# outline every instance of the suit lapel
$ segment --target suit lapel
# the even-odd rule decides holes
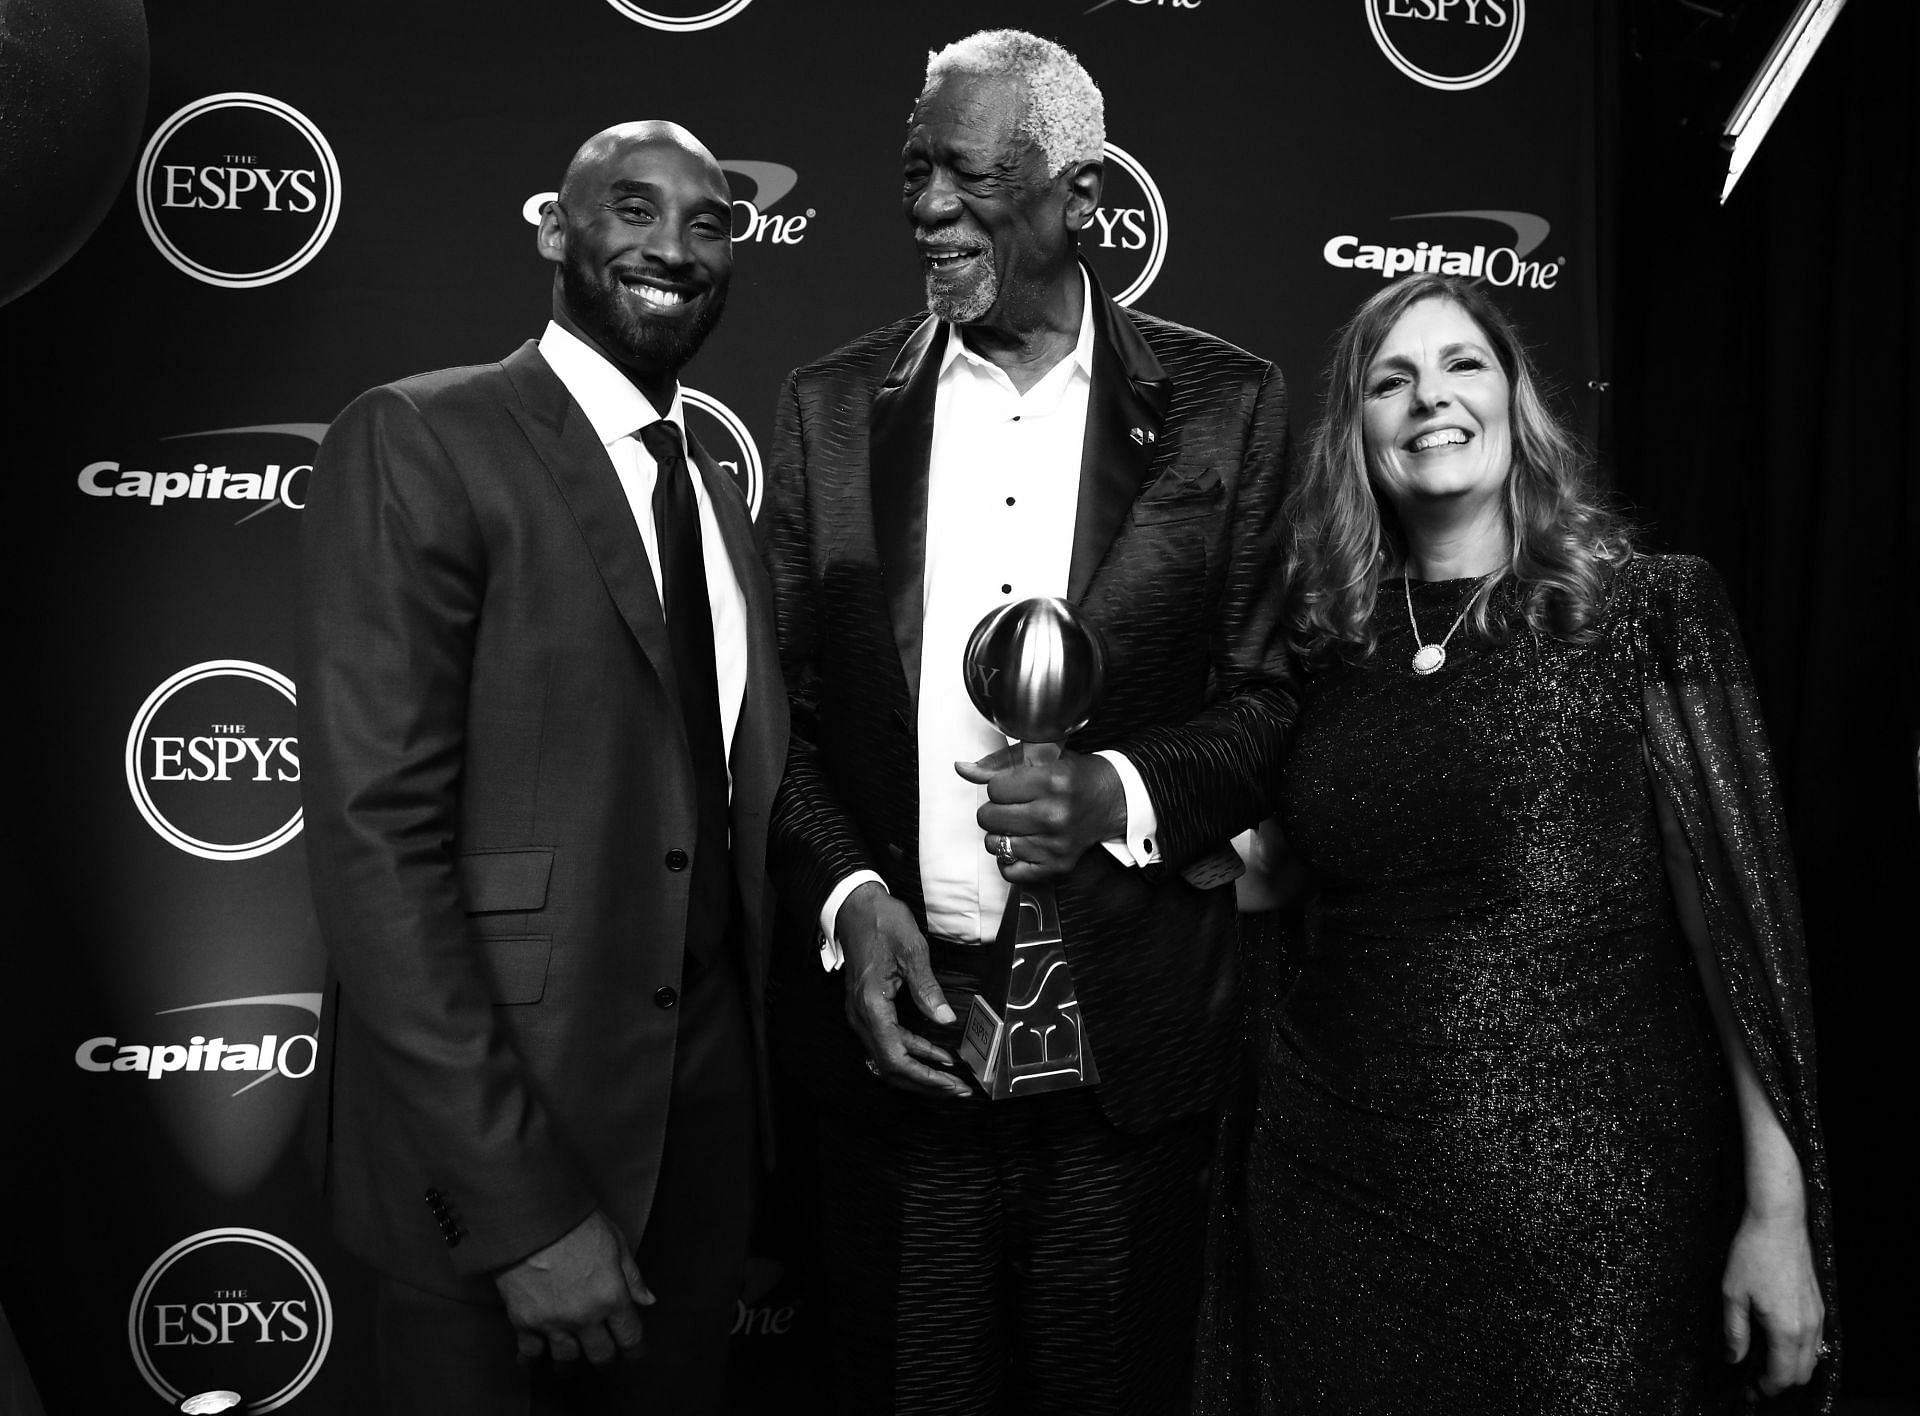
[[[586,417],[531,340],[503,362],[520,400],[509,408],[567,504],[613,602],[658,675],[678,697],[663,609],[633,512],[606,451]]]
[[[1067,597],[1074,604],[1083,603],[1094,576],[1149,476],[1150,466],[1157,452],[1171,397],[1171,381],[1126,314],[1107,299],[1091,269],[1087,271],[1096,332]]]
[[[937,382],[947,337],[945,324],[931,316],[912,332],[874,398],[870,429],[869,472],[876,545],[895,639],[910,695],[917,706],[920,678],[923,623],[923,594],[929,467]]]

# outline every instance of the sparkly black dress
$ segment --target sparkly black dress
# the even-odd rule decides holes
[[[1600,639],[1580,648],[1519,633],[1499,648],[1456,632],[1438,672],[1418,676],[1402,582],[1381,587],[1373,657],[1323,671],[1311,682],[1284,785],[1282,827],[1321,882],[1295,976],[1278,999],[1259,999],[1252,1113],[1224,1170],[1200,1368],[1200,1410],[1358,1413],[1689,1413],[1740,1410],[1742,1383],[1722,1359],[1718,1284],[1740,1208],[1739,1138],[1729,1076],[1667,884],[1649,773],[1674,804],[1698,862],[1711,934],[1741,1027],[1804,1163],[1828,1303],[1832,1301],[1824,1158],[1813,1113],[1810,1022],[1792,879],[1745,662],[1718,579],[1697,559],[1649,556],[1618,572]],[[1476,582],[1414,583],[1422,639],[1440,638]],[[1831,1398],[1830,1361],[1799,1407],[1820,1410]]]

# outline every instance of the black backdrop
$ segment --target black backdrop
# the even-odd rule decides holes
[[[1822,541],[1765,545],[1712,513],[1731,465],[1689,407],[1627,392],[1629,364],[1666,388],[1686,386],[1663,342],[1746,344],[1737,282],[1709,321],[1607,322],[1602,254],[1643,305],[1692,287],[1643,240],[1599,247],[1614,210],[1695,201],[1664,132],[1603,122],[1621,72],[1610,6],[1481,0],[1427,19],[1424,0],[1278,5],[1250,0],[998,0],[966,7],[964,22],[850,0],[585,0],[448,7],[350,1],[256,14],[185,0],[150,15],[151,90],[136,144],[151,159],[123,180],[105,142],[53,124],[34,136],[98,170],[112,204],[78,256],[1,311],[13,449],[15,620],[29,647],[18,685],[15,923],[5,1115],[17,1119],[16,1234],[0,1263],[0,1297],[52,1412],[156,1408],[160,1391],[235,1386],[256,1410],[355,1411],[369,1389],[366,1276],[331,1244],[296,1139],[322,959],[305,890],[287,670],[300,481],[325,421],[362,387],[426,368],[497,358],[542,326],[548,277],[524,215],[582,137],[611,120],[668,115],[688,123],[730,168],[741,240],[728,319],[687,376],[705,400],[697,429],[757,495],[756,455],[785,369],[914,306],[915,278],[895,199],[898,147],[927,50],[980,25],[1019,23],[1067,43],[1104,86],[1114,156],[1096,261],[1110,288],[1144,284],[1136,303],[1273,356],[1290,375],[1304,429],[1330,333],[1391,265],[1443,246],[1490,270],[1589,435],[1607,431],[1665,542],[1721,558],[1758,638],[1769,708],[1799,692],[1784,750],[1790,788],[1832,770],[1801,749],[1834,681],[1803,676],[1810,620],[1773,599],[1778,559],[1805,572],[1861,512],[1849,502]],[[787,1174],[763,1231],[737,1340],[739,1410],[803,1409],[811,1356],[802,1178]],[[1840,920],[1814,946],[1836,1084],[1868,1096],[1892,1053],[1859,1053],[1856,1020],[1888,1021],[1877,973]],[[1790,803],[1817,812],[1809,898],[1855,897],[1863,853],[1912,829],[1911,801],[1850,812],[1816,791]],[[1893,1209],[1867,1178],[1888,1155],[1868,1102],[1831,1103],[1842,1179],[1843,1264]],[[1906,777],[1877,759],[1847,764],[1904,793]],[[1668,185],[1635,187],[1650,163]]]
[[[1617,237],[1609,454],[1616,485],[1649,527],[1656,547],[1703,553],[1723,571],[1742,619],[1776,753],[1803,885],[1821,1048],[1821,1091],[1834,1171],[1849,1393],[1913,1398],[1913,1242],[1902,1219],[1912,1184],[1903,1123],[1910,1104],[1916,925],[1909,894],[1920,875],[1920,593],[1920,437],[1919,280],[1912,218],[1920,206],[1920,110],[1913,87],[1920,18],[1909,4],[1853,0],[1724,208],[1716,202],[1724,160],[1712,139],[1764,44],[1779,7],[1752,6],[1745,34],[1693,9],[1637,0],[1621,33],[1620,122],[1604,163]]]

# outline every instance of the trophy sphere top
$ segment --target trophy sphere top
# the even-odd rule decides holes
[[[997,607],[983,618],[971,633],[964,655],[964,677],[969,696],[980,713],[1010,738],[1023,742],[1061,742],[1086,722],[1104,686],[1106,651],[1100,633],[1061,598],[1038,597]]]

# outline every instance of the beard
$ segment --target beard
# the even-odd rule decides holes
[[[562,286],[567,307],[577,321],[613,349],[641,366],[675,375],[695,356],[720,319],[726,304],[727,283],[717,282],[698,298],[691,320],[657,318],[631,305],[620,282],[610,274],[592,271],[570,254],[562,264]]]
[[[938,318],[962,325],[974,323],[982,319],[991,311],[999,295],[999,280],[989,252],[989,258],[977,262],[977,269],[956,278],[949,277],[936,270],[928,270],[925,277],[926,301],[929,312]]]

